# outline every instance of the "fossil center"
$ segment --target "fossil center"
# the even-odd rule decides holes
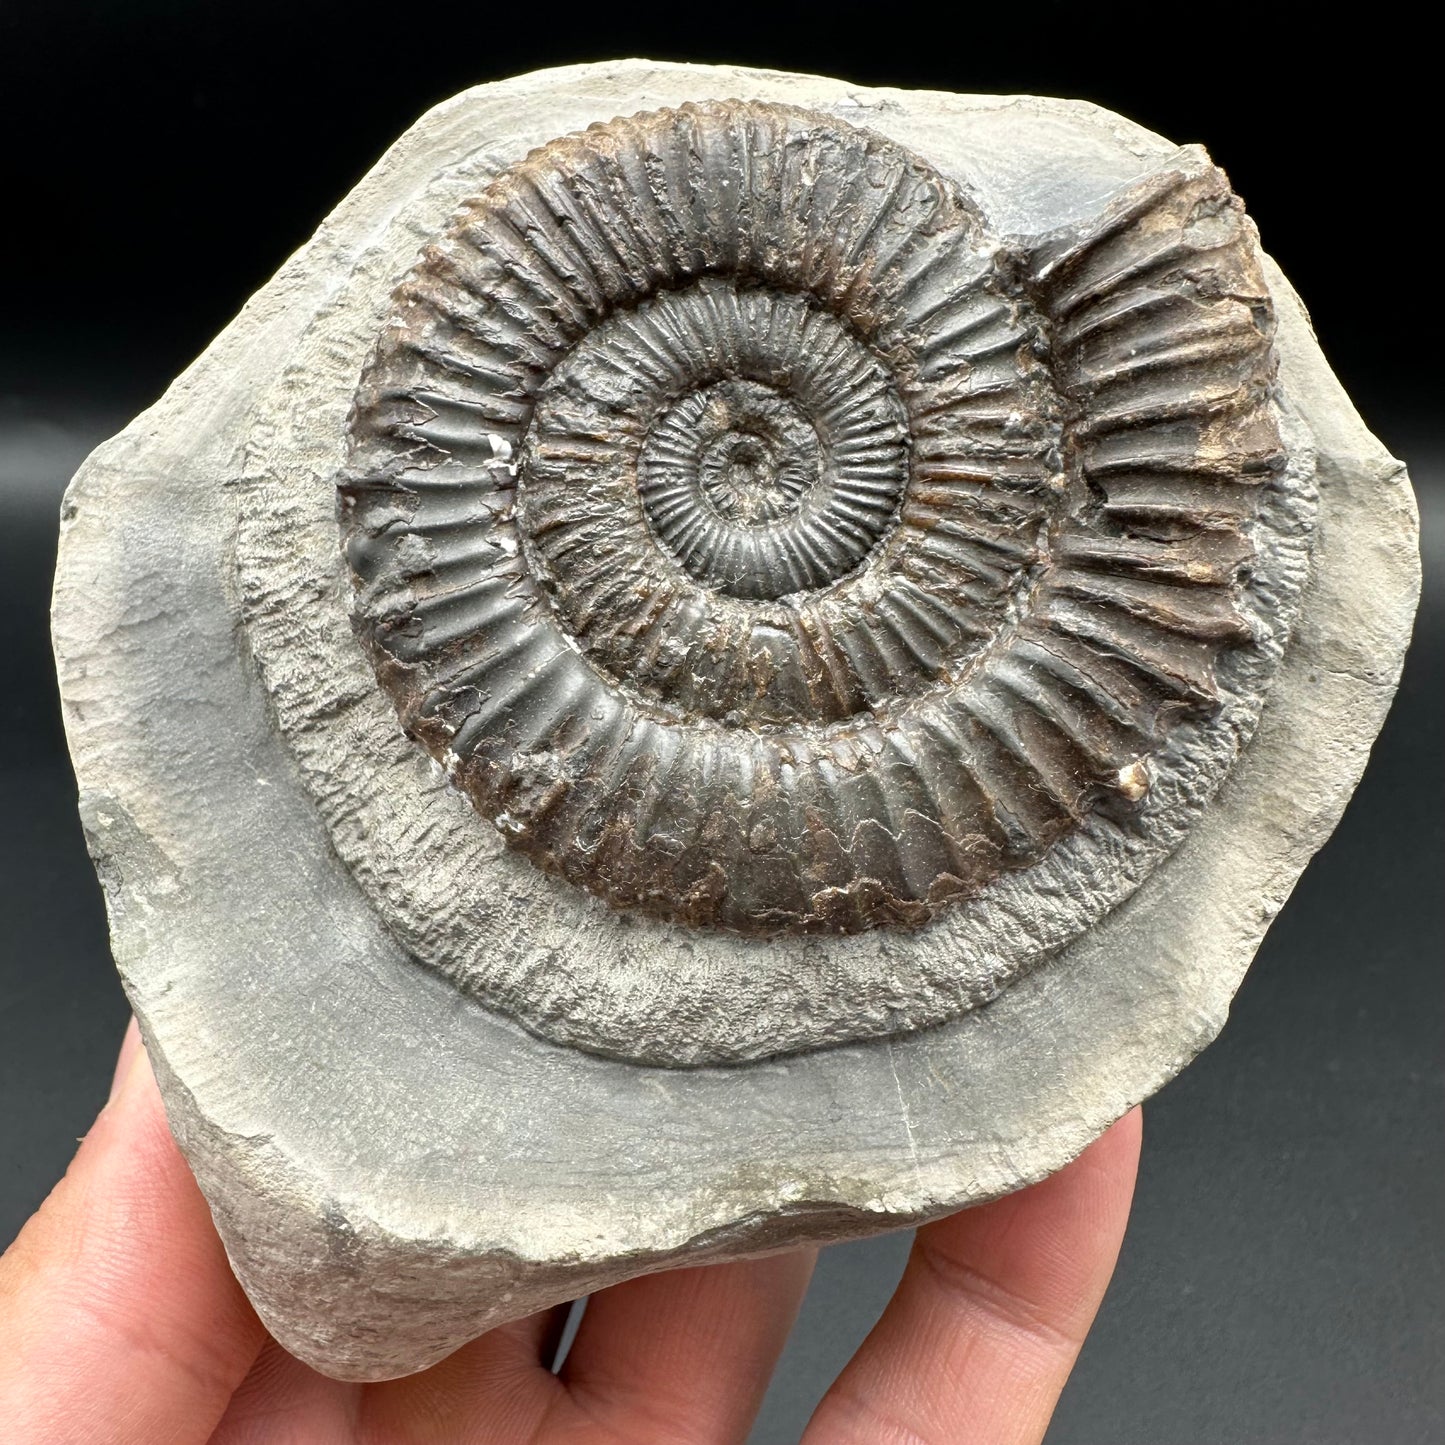
[[[650,430],[638,461],[639,490],[649,525],[661,543],[693,578],[715,590],[742,598],[769,599],[824,585],[851,570],[881,536],[893,513],[903,477],[898,469],[866,500],[849,497],[830,438],[824,441],[810,415],[822,398],[790,395],[786,389],[736,375],[693,389],[662,411]]]
[[[699,424],[698,471],[703,496],[721,521],[741,526],[763,527],[796,514],[808,490],[817,479],[816,437],[809,425],[783,397],[758,384],[731,379],[687,400],[703,403]]]

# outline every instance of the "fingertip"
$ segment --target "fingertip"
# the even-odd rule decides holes
[[[132,1013],[123,1034],[108,1096],[108,1101],[114,1100],[129,1071],[137,1053],[144,1051],[136,1018]]]
[[[644,1411],[662,1437],[742,1439],[749,1429],[806,1292],[816,1258],[816,1249],[802,1249],[760,1257],[687,1267],[634,1278],[593,1295],[560,1376],[574,1405],[594,1422],[618,1426]]]
[[[1142,1140],[1144,1121],[1143,1104],[1137,1104],[1111,1126],[1111,1132],[1117,1132],[1125,1139],[1136,1145]]]
[[[1004,1442],[1036,1442],[1042,1438],[1060,1392],[1112,1274],[1132,1199],[1142,1134],[1142,1112],[1136,1107],[1108,1128],[1068,1165],[1028,1188],[922,1226],[898,1290],[875,1329],[818,1409],[807,1441],[850,1442],[877,1439],[885,1426],[924,1441],[964,1438]]]
[[[1141,1157],[1143,1133],[1143,1106],[1136,1105],[1112,1125],[1069,1166],[1062,1173],[1067,1174],[1069,1170],[1086,1170],[1105,1175],[1110,1185],[1116,1190],[1123,1189],[1131,1199]]]

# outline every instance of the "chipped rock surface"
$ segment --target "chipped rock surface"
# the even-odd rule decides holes
[[[119,968],[150,1048],[171,1120],[244,1287],[281,1343],[332,1376],[376,1380],[419,1370],[494,1325],[642,1272],[895,1228],[1001,1195],[1054,1171],[1212,1040],[1266,928],[1344,807],[1391,701],[1419,590],[1415,508],[1404,470],[1363,427],[1315,343],[1306,314],[1209,158],[1081,102],[865,90],[817,77],[634,61],[543,72],[462,93],[411,129],[158,403],[88,459],[67,493],[53,617],[66,723]]]

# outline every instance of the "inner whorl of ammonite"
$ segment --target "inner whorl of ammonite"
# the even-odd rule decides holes
[[[818,590],[851,572],[877,544],[897,514],[907,477],[907,430],[903,407],[885,369],[840,323],[799,296],[731,286],[709,278],[688,291],[667,293],[628,315],[624,324],[655,335],[691,325],[702,346],[685,358],[658,397],[660,409],[647,432],[636,467],[635,488],[654,535],[694,579],[721,593],[759,600]]]
[[[1256,488],[1280,462],[1269,397],[1272,319],[1248,224],[1217,170],[1174,171],[1131,193],[1087,232],[1017,255],[991,237],[968,195],[898,145],[829,117],[774,104],[717,102],[619,119],[535,151],[467,205],[403,281],[358,393],[341,514],[360,635],[405,727],[515,849],[616,907],[754,934],[920,923],[1035,861],[1100,810],[1126,824],[1176,723],[1218,708],[1215,658],[1247,637],[1237,602]]]

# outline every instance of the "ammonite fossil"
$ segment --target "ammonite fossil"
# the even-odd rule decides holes
[[[335,478],[356,631],[405,734],[426,749],[475,816],[413,823],[378,857],[383,820],[347,831],[372,767],[348,781],[338,846],[389,900],[415,953],[531,1029],[609,1054],[678,1064],[758,1056],[935,1022],[983,1001],[1124,895],[1185,831],[1252,721],[1232,679],[1269,671],[1298,581],[1309,488],[1278,489],[1286,461],[1273,388],[1273,314],[1251,227],[1219,170],[1187,151],[1077,225],[1023,240],[998,234],[969,187],[869,127],[790,105],[753,100],[686,104],[599,123],[538,148],[468,196],[393,291],[357,385]],[[253,646],[278,680],[295,659],[294,610],[273,603],[290,578],[290,518],[269,503],[244,509],[241,551]],[[500,925],[491,863],[456,864],[496,840],[578,892],[527,893],[604,938],[582,961],[539,950],[532,911]],[[335,701],[325,689],[291,700],[276,687],[282,724],[335,775]],[[1008,881],[1037,896],[1041,869],[1055,904],[999,940]],[[863,936],[804,961],[765,942],[786,935]],[[900,968],[896,935],[934,925],[931,948]],[[311,677],[334,677],[335,659],[317,655]],[[447,859],[444,902],[426,887]]]
[[[829,80],[633,63],[528,77],[468,93],[421,122],[151,415],[94,459],[73,485],[55,612],[68,721],[123,968],[166,1079],[175,1119],[246,1285],[280,1338],[326,1370],[361,1377],[417,1368],[491,1323],[647,1267],[896,1224],[990,1196],[1058,1166],[1212,1037],[1263,928],[1342,805],[1385,707],[1408,628],[1412,563],[1403,474],[1356,425],[1231,187],[1207,156],[1070,102],[863,92]]]
[[[962,190],[893,142],[817,113],[756,102],[691,105],[622,119],[552,143],[501,175],[457,217],[402,284],[357,398],[344,521],[363,637],[404,723],[514,848],[615,905],[747,933],[919,923],[1040,857],[1096,810],[1121,815],[1148,790],[1150,762],[1179,720],[1218,711],[1218,654],[1251,639],[1239,598],[1259,489],[1285,462],[1270,404],[1272,315],[1249,226],[1222,176],[1201,160],[1167,171],[1080,234],[1013,250]]]

